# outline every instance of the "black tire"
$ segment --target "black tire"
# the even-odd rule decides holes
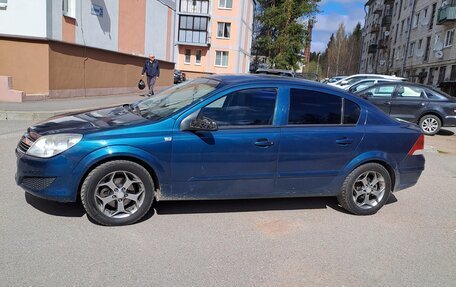
[[[420,118],[419,125],[423,133],[426,135],[432,136],[438,133],[440,129],[442,124],[440,118],[434,115],[430,114],[426,115],[425,115]],[[435,129],[436,130],[431,130],[425,126],[427,125],[425,124],[429,124],[429,122],[435,123],[437,125]]]
[[[374,214],[385,204],[389,197],[391,193],[392,188],[391,182],[391,178],[388,171],[382,165],[375,163],[368,163],[354,169],[346,178],[342,186],[341,191],[337,198],[341,206],[348,211],[356,215],[370,215]],[[359,207],[354,198],[354,193],[353,189],[355,182],[360,176],[367,172],[374,172],[378,173],[383,176],[384,180],[385,190],[381,199],[376,205],[369,208],[363,208]]]
[[[91,171],[85,179],[81,188],[81,200],[86,211],[89,217],[99,224],[109,226],[115,226],[132,224],[138,221],[145,216],[151,207],[155,196],[155,187],[151,176],[145,168],[138,164],[130,161],[122,160],[115,160],[100,165]],[[104,178],[111,173],[125,171],[138,177],[142,182],[144,186],[144,197],[140,207],[131,214],[123,218],[116,218],[110,217],[102,212],[99,208],[95,195],[98,183]]]

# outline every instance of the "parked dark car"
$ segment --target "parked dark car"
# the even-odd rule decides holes
[[[170,88],[153,97],[128,105],[59,116],[30,127],[21,139],[16,149],[17,161],[16,183],[29,193],[48,199],[73,203],[80,198],[88,215],[96,222],[106,225],[120,225],[135,223],[148,212],[154,200],[230,199],[323,196],[337,196],[341,206],[355,214],[368,215],[376,213],[387,201],[390,193],[415,185],[424,168],[424,157],[420,153],[424,146],[424,137],[417,125],[393,119],[365,100],[342,90],[318,83],[291,78],[256,75],[217,75],[193,80]]]
[[[365,98],[393,117],[397,118],[418,124],[425,135],[436,135],[442,126],[456,126],[456,99],[442,92],[428,86],[418,84],[403,82],[390,82],[388,83],[379,83],[357,92],[356,94]]]
[[[174,84],[182,83],[182,82],[186,81],[186,77],[185,73],[184,73],[179,70],[174,70]]]

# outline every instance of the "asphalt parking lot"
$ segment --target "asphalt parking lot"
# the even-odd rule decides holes
[[[380,212],[373,216],[363,217],[347,214],[339,207],[335,198],[315,198],[264,200],[165,202],[157,203],[143,222],[127,227],[102,227],[89,221],[81,205],[53,203],[26,195],[14,182],[15,164],[14,150],[20,135],[31,122],[17,121],[1,121],[0,126],[0,179],[2,183],[0,207],[0,286],[97,286],[102,285],[125,286],[409,286],[456,286],[456,129],[446,129],[439,135],[426,138],[426,169],[417,185],[394,194]]]

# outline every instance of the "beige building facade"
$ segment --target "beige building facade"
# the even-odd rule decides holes
[[[176,68],[186,73],[187,78],[193,78],[208,74],[245,73],[249,72],[253,21],[253,16],[255,5],[255,0],[178,0],[176,4],[177,16],[175,33],[176,37]]]
[[[367,73],[393,74],[406,77],[409,81],[436,86],[442,86],[456,81],[456,0],[369,0],[366,4],[366,15],[363,33],[363,46],[360,72]]]

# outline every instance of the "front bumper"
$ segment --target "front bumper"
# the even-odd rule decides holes
[[[77,193],[77,182],[74,175],[72,173],[74,166],[72,162],[62,155],[58,155],[54,157],[45,159],[29,156],[25,154],[20,154],[16,152],[17,160],[17,171],[15,177],[16,183],[27,192],[39,197],[60,202],[72,202],[76,201]]]

